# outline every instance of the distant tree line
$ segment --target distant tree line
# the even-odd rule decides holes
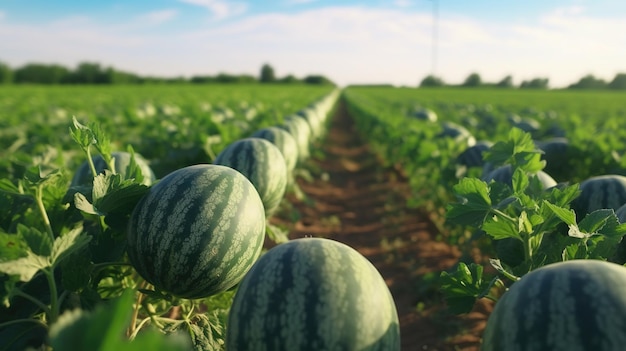
[[[322,84],[334,84],[330,79],[320,75],[310,75],[300,79],[292,75],[279,78],[275,76],[273,68],[268,64],[263,64],[259,77],[243,74],[238,75],[234,74],[220,73],[216,75],[199,75],[188,78],[182,77],[175,77],[169,78],[145,76],[118,70],[111,67],[103,67],[99,63],[87,62],[79,63],[75,69],[70,69],[61,65],[55,64],[27,63],[23,66],[13,69],[4,63],[0,62],[0,84],[136,84],[161,83],[191,83],[195,84],[212,83],[257,83]]]
[[[525,89],[549,89],[549,78],[537,78],[522,81],[518,86],[514,85],[512,76],[508,75],[500,81],[495,83],[483,82],[478,73],[472,73],[459,85],[446,84],[441,78],[431,75],[426,76],[420,83],[420,87],[441,87],[445,86],[476,87],[516,88]],[[617,73],[613,80],[609,82],[596,78],[592,75],[587,75],[581,79],[576,83],[569,85],[566,89],[605,90],[603,89],[620,90],[626,90],[626,73]]]

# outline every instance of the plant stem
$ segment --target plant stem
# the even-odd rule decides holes
[[[58,301],[58,291],[55,279],[53,270],[44,269],[42,270],[48,281],[50,292],[50,313],[47,314],[48,323],[53,324],[58,318],[60,311],[60,307]]]
[[[6,322],[0,323],[0,328],[3,328],[12,325],[22,323],[34,323],[39,324],[47,329],[48,326],[40,320],[31,318],[25,318],[21,319],[17,319]]]
[[[28,300],[33,303],[40,308],[41,308],[46,315],[50,314],[51,312],[50,308],[39,300],[31,295],[24,292],[22,290],[16,289],[14,294],[16,295],[14,296],[19,296]]]
[[[54,235],[49,218],[46,211],[43,201],[43,184],[41,184],[37,186],[36,191],[36,199],[37,205],[45,225],[46,231],[50,237],[53,242],[55,238]]]
[[[97,172],[95,168],[95,164],[94,163],[91,155],[91,151],[89,146],[87,146],[84,150],[87,156],[87,160],[94,179],[97,175]]]

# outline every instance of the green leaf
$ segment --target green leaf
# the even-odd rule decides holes
[[[141,334],[132,342],[125,337],[125,332],[130,322],[134,292],[128,289],[121,297],[107,303],[98,305],[94,310],[90,312],[79,310],[68,311],[61,315],[56,323],[51,326],[49,334],[50,344],[54,350],[75,351],[89,350],[110,351],[152,350],[161,351],[171,350],[175,351],[190,350],[189,339],[177,334],[166,336],[154,331],[147,331]]]
[[[445,271],[440,274],[440,285],[447,305],[450,310],[457,314],[470,312],[473,307],[477,298],[485,295],[485,283],[483,280],[483,267],[472,262],[469,266],[462,262],[457,265],[456,271],[450,273]]]
[[[491,209],[491,200],[489,196],[489,189],[487,185],[484,181],[474,178],[463,178],[458,184],[454,186],[454,191],[459,199],[458,203],[449,205],[447,210],[446,217],[450,222],[457,224],[478,226]]]
[[[24,240],[27,244],[30,250],[36,255],[43,256],[45,257],[50,255],[52,250],[53,243],[53,239],[46,233],[44,233],[35,228],[26,226],[22,224],[18,224],[17,229],[18,233]]]
[[[87,245],[91,238],[91,237],[84,233],[82,227],[78,227],[55,239],[52,250],[50,260],[50,261],[54,267],[66,257],[78,251]]]
[[[519,232],[519,224],[517,219],[513,219],[499,214],[495,214],[491,217],[486,219],[480,228],[496,240],[507,238],[515,238],[521,240],[521,236]]]
[[[495,144],[487,151],[483,155],[484,160],[492,163],[496,166],[500,166],[506,164],[511,164],[513,168],[520,168],[529,173],[535,173],[545,167],[545,163],[541,159],[541,151],[537,149],[533,141],[530,133],[525,132],[518,128],[512,128],[509,133],[506,141],[500,141]]]
[[[523,193],[528,186],[529,184],[529,178],[527,174],[520,168],[516,168],[513,173],[512,178],[512,185],[514,193],[519,194]]]
[[[583,231],[587,233],[597,233],[606,225],[608,220],[613,216],[616,222],[618,220],[615,216],[614,210],[610,209],[600,209],[587,214],[578,224],[578,226],[582,232]]]
[[[87,214],[96,215],[103,215],[96,210],[93,205],[82,193],[78,192],[77,191],[74,195],[74,204],[77,209]]]
[[[564,222],[569,225],[576,225],[576,215],[573,210],[564,208],[553,204],[549,202],[544,200],[542,204],[546,206],[551,212]]]
[[[146,185],[140,184],[131,179],[124,180],[120,174],[114,174],[107,170],[105,172],[95,177],[93,185],[93,202],[94,210],[101,215],[105,215],[109,213],[122,210],[130,213],[136,204],[146,193],[149,189]]]
[[[72,138],[82,149],[86,149],[95,144],[96,142],[94,134],[90,128],[78,122],[78,120],[73,116],[73,126],[70,127],[70,134]]]
[[[11,234],[5,233],[0,231],[0,262],[14,260],[26,256],[29,249],[29,245],[24,239],[23,237],[15,234]]]
[[[20,281],[26,282],[31,280],[34,275],[41,269],[47,268],[51,265],[49,257],[45,257],[36,255],[29,250],[28,250],[26,256],[14,260],[8,261],[0,262],[0,272],[11,275],[19,276]]]

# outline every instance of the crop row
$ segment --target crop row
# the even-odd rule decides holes
[[[358,125],[388,166],[401,165],[413,188],[412,203],[418,206],[426,206],[440,220],[441,238],[453,245],[460,245],[466,254],[453,270],[442,272],[439,282],[441,291],[450,309],[459,313],[470,311],[476,299],[487,298],[496,301],[496,307],[489,319],[483,338],[482,350],[525,349],[550,350],[555,349],[606,350],[620,349],[618,339],[623,337],[626,275],[623,237],[626,233],[626,138],[624,131],[623,95],[567,94],[563,92],[545,92],[540,106],[525,105],[531,101],[516,102],[494,93],[489,104],[456,102],[466,94],[461,90],[422,90],[367,88],[349,88],[345,95]],[[477,261],[469,252],[478,247],[484,256]],[[586,106],[577,111],[567,110],[586,102]]]

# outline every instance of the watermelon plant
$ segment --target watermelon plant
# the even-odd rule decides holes
[[[265,214],[261,200],[252,183],[236,170],[225,166],[204,164],[185,167],[169,174],[152,187],[136,206],[129,223],[127,254],[134,268],[159,291],[181,298],[203,298],[228,289],[238,283],[260,254],[265,234]]]
[[[236,170],[242,174],[253,184],[261,199],[267,216],[271,214],[275,211],[282,200],[286,189],[288,173],[285,160],[280,150],[273,144],[266,139],[258,138],[245,138],[236,141],[228,146],[218,154],[213,163],[219,165],[227,166]]]
[[[475,299],[485,297],[497,301],[502,291],[507,285],[501,277],[512,283],[528,273],[549,264],[574,259],[611,259],[619,254],[618,244],[626,233],[626,225],[620,225],[613,209],[603,209],[592,212],[577,221],[576,213],[568,207],[579,194],[578,184],[557,186],[545,190],[538,177],[529,175],[531,170],[541,168],[545,161],[540,161],[540,153],[536,152],[530,134],[514,128],[506,141],[498,141],[485,156],[493,162],[506,160],[514,169],[510,186],[500,182],[486,182],[476,178],[464,178],[453,188],[460,201],[448,205],[447,219],[453,223],[482,230],[493,244],[489,252],[493,258],[489,261],[499,274],[492,278],[483,277],[483,267],[475,263],[459,263],[454,272],[442,272],[441,277],[442,290],[451,309],[457,312],[467,312],[473,307]]]
[[[258,260],[239,285],[229,314],[225,348],[232,350],[278,351],[283,350],[371,350],[391,351],[400,349],[399,322],[394,302],[385,282],[374,266],[358,252],[347,245],[329,239],[315,238],[302,238],[281,244],[271,249]]]
[[[626,338],[626,268],[617,264],[598,260],[572,260],[547,265],[529,273],[513,284],[510,288],[498,301],[489,318],[483,337],[481,350],[486,351],[515,350],[529,350],[546,351],[553,350],[610,351],[623,349]]]
[[[92,158],[92,162],[84,161],[76,171],[72,179],[70,186],[76,186],[88,184],[93,181],[94,175],[91,165],[97,174],[101,174],[106,168],[110,170],[121,175],[124,179],[127,174],[135,174],[134,170],[130,169],[131,163],[131,159],[139,168],[143,179],[139,183],[146,185],[151,185],[156,179],[155,175],[148,163],[140,154],[136,153],[119,151],[111,153],[110,166],[105,160],[101,154]]]

